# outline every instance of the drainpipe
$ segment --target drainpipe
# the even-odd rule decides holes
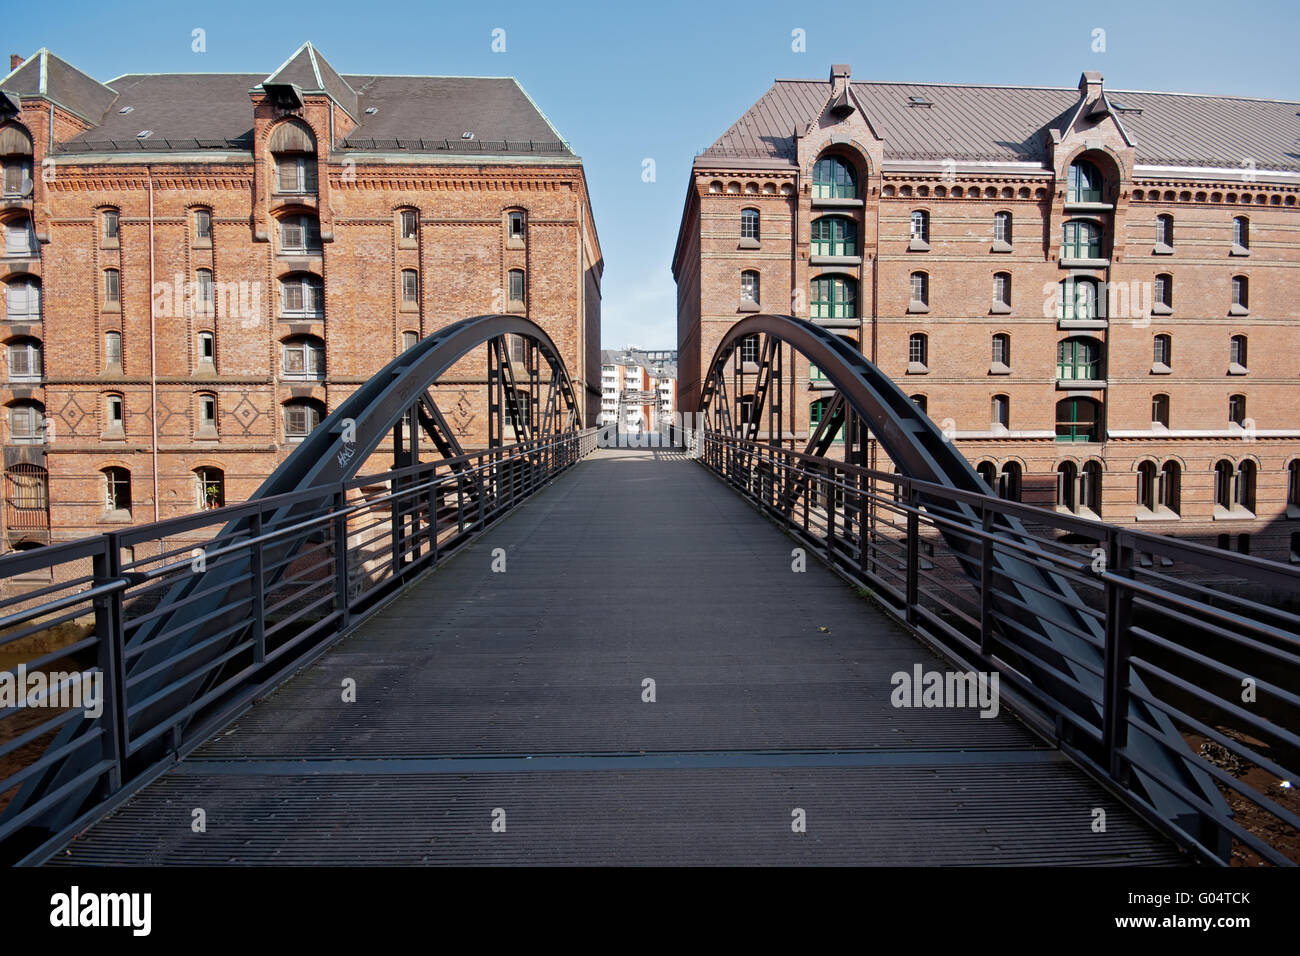
[[[146,164],[148,189],[149,275],[149,337],[150,359],[151,423],[152,483],[154,522],[160,521],[159,475],[158,470],[158,418],[156,356],[155,302],[153,293],[155,278],[155,238],[154,201],[152,171],[152,164]]]

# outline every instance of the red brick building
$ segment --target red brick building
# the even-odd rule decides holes
[[[1300,104],[1262,99],[1106,90],[1100,74],[1084,72],[1077,89],[851,82],[848,66],[834,66],[828,82],[781,80],[694,162],[675,254],[682,408],[695,410],[702,374],[724,332],[749,311],[792,312],[845,336],[914,397],[1002,495],[1163,533],[1187,535],[1278,560],[1300,560],[1300,377],[1296,277],[1300,259]],[[824,408],[826,383],[803,361],[785,406],[795,409],[797,447]]]
[[[582,397],[587,424],[598,415],[601,255],[581,161],[514,79],[341,75],[308,43],[270,74],[132,74],[102,84],[46,51],[14,60],[0,85],[0,159],[4,173],[0,218],[7,239],[0,274],[5,284],[4,545],[9,549],[98,533],[120,523],[155,520],[246,497],[323,416],[402,349],[456,319],[491,312],[525,313],[553,336]],[[485,358],[461,362],[439,389],[439,402],[467,447],[485,439]]]

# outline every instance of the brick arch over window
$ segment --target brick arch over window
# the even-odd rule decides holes
[[[1108,148],[1091,148],[1082,145],[1064,157],[1058,171],[1060,176],[1058,187],[1065,194],[1067,202],[1071,201],[1068,195],[1070,176],[1070,169],[1075,163],[1083,162],[1092,164],[1100,174],[1102,182],[1102,202],[1113,202],[1117,196],[1120,185],[1131,178],[1131,170],[1127,167],[1123,158]]]

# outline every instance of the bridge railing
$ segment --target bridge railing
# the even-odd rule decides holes
[[[1216,862],[1296,864],[1300,856],[1300,569],[1175,538],[1122,528],[1074,515],[953,489],[769,445],[705,433],[701,462],[889,612],[962,667],[998,674],[1003,697],[1019,716],[1150,821],[1190,849]],[[1053,588],[1052,597],[1073,593],[1075,622],[1039,622],[1023,573],[1014,582],[1005,572],[1009,561],[1028,562],[1068,589]],[[1044,639],[1044,626],[1070,630],[1086,653],[1067,655]],[[1171,794],[1194,809],[1172,825],[1155,807]],[[1173,758],[1160,763],[1132,744],[1141,735]],[[1218,807],[1205,799],[1206,782],[1224,798]]]
[[[111,532],[101,536],[0,557],[0,712],[0,862],[33,861],[207,738],[213,730],[316,653],[413,577],[442,561],[596,447],[595,428],[546,440],[535,440]]]

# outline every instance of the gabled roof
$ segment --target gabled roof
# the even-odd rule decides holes
[[[262,81],[261,85],[280,83],[296,85],[303,93],[323,93],[328,95],[355,119],[359,118],[356,92],[334,69],[309,40],[301,46],[284,64]]]
[[[28,98],[43,97],[92,123],[98,120],[113,98],[113,91],[53,54],[45,47],[27,58],[0,81],[0,89]]]
[[[883,140],[885,160],[1016,162],[1046,163],[1049,129],[1065,127],[1081,103],[1078,89],[942,84],[854,82],[851,88],[864,113]],[[1114,114],[1135,146],[1137,162],[1146,164],[1238,167],[1248,157],[1258,169],[1300,171],[1300,102],[1239,97],[1109,90],[1105,94]],[[828,85],[825,81],[779,80],[701,156],[705,159],[795,160],[794,131],[816,118],[827,101]],[[912,96],[923,96],[931,105],[911,106]]]

